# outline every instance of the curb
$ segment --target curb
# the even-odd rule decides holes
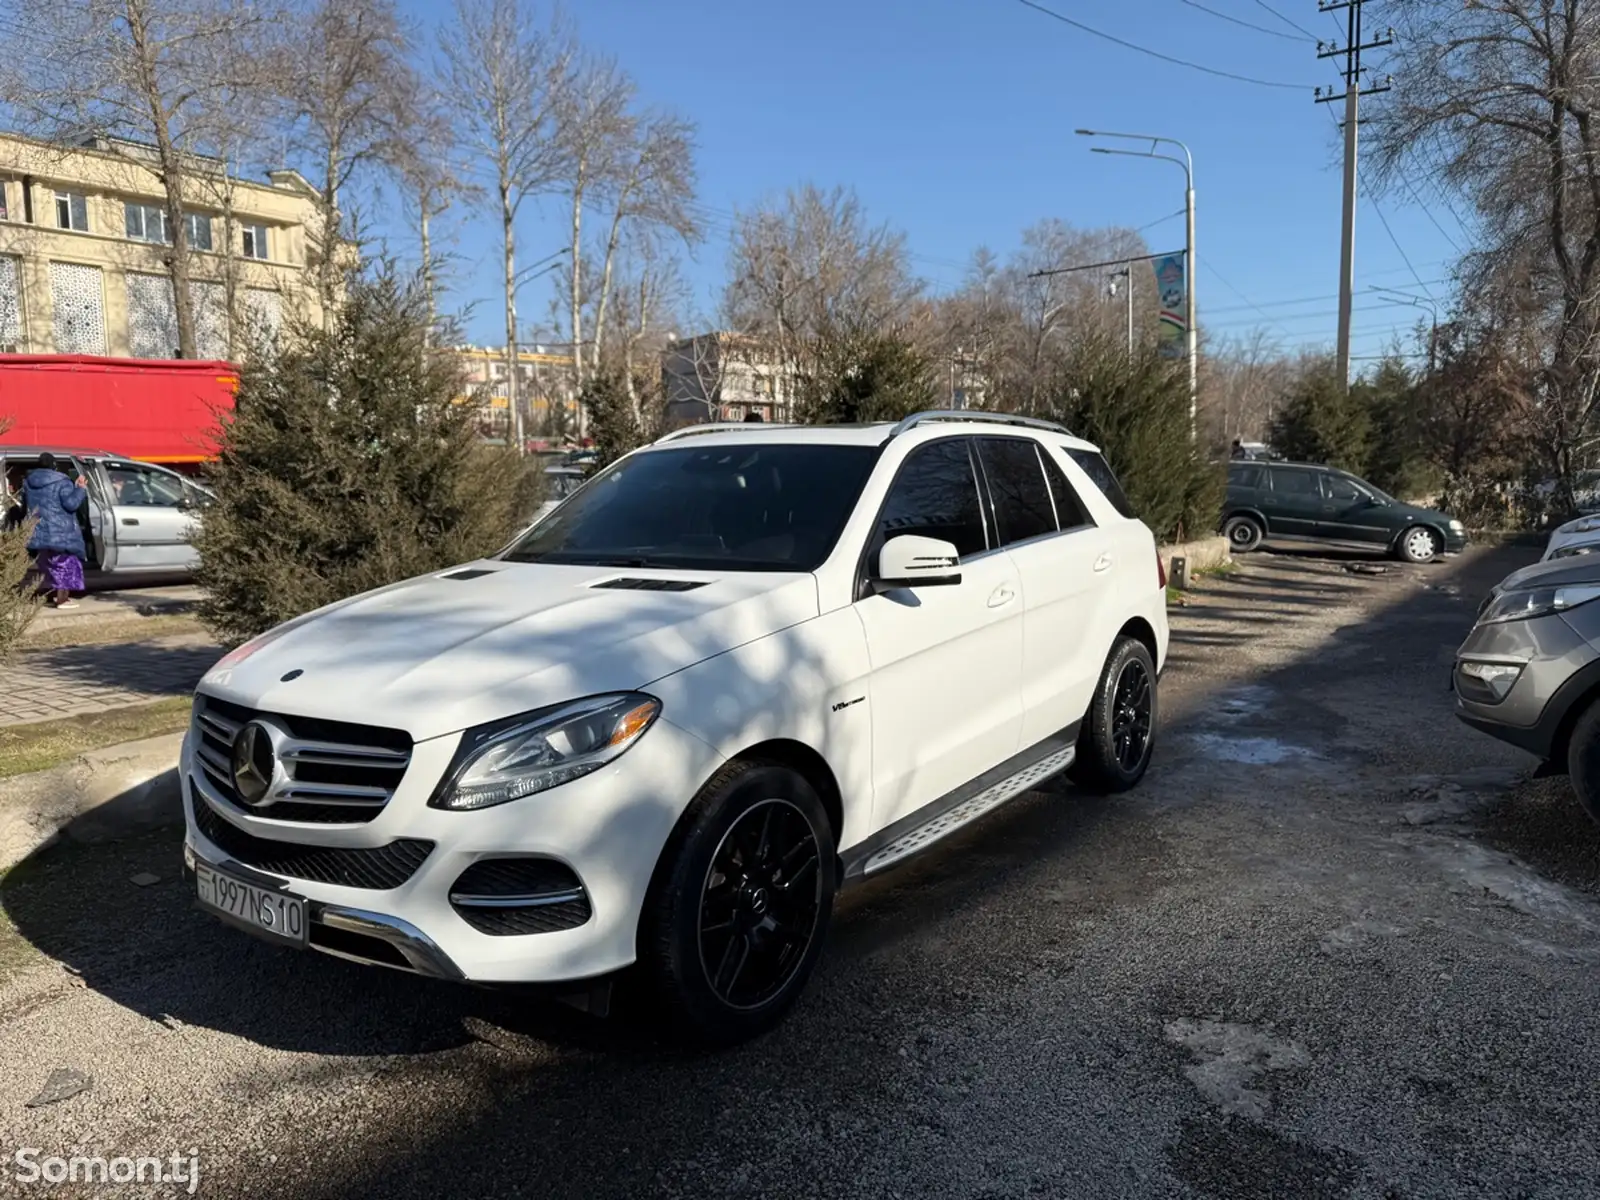
[[[180,732],[89,751],[70,762],[45,771],[0,780],[0,872],[10,867],[59,839],[89,844],[111,840],[128,833],[175,824],[183,819],[177,762],[184,734]]]

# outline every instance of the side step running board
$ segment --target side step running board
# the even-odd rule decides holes
[[[1075,747],[1069,745],[1032,762],[1012,774],[908,831],[871,855],[862,868],[862,875],[870,876],[918,853],[988,813],[1070,767],[1075,757]]]

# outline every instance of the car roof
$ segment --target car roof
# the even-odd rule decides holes
[[[907,428],[907,422],[814,425],[754,422],[723,426],[687,426],[665,436],[643,449],[667,449],[714,439],[719,444],[826,444],[880,447],[898,436],[928,440],[927,435],[974,435],[1035,434],[1068,448],[1098,453],[1097,446],[1045,422],[1023,423],[1022,419],[1007,420],[984,417],[965,420],[941,415],[937,420],[923,420]]]
[[[44,453],[88,457],[118,457],[102,449],[56,445],[0,445],[0,455],[13,456],[40,455]]]

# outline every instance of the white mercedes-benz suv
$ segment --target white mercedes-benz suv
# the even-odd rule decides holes
[[[277,942],[454,980],[543,985],[602,1012],[612,978],[634,966],[689,1035],[732,1042],[773,1025],[802,991],[821,949],[836,890],[890,868],[1061,771],[1089,790],[1120,791],[1137,783],[1149,764],[1168,629],[1158,549],[1095,448],[1049,423],[977,413],[923,413],[891,426],[690,426],[626,456],[594,477],[497,556],[352,598],[283,625],[227,655],[200,683],[181,762],[187,820],[185,859],[203,909]]]

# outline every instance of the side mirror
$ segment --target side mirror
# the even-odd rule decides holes
[[[961,582],[958,550],[953,544],[937,539],[914,535],[900,535],[889,539],[879,553],[873,584],[879,590],[956,585]]]

